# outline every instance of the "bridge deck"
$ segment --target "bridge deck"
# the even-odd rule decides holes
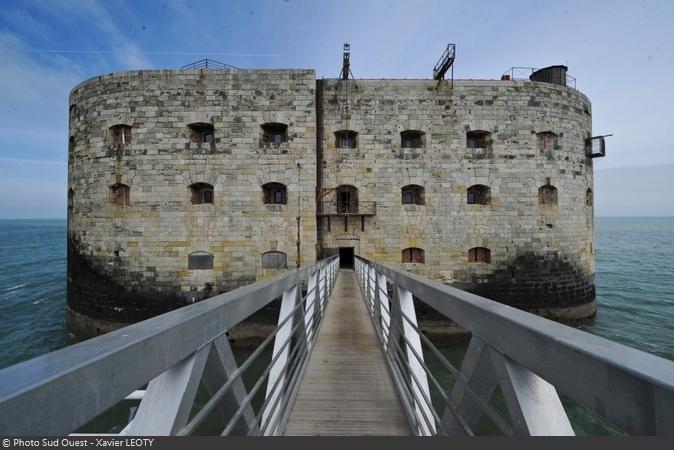
[[[410,430],[398,395],[393,383],[353,271],[342,269],[339,274],[333,295],[329,302],[324,320],[311,355],[285,430],[285,435],[410,435]]]

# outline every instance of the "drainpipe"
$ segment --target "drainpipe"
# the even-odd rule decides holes
[[[297,248],[296,265],[298,269],[301,265],[301,205],[300,207],[301,190],[299,189],[300,185],[300,174],[301,166],[298,162],[297,167],[298,170],[297,175],[297,187],[298,185],[297,194],[297,213],[296,217],[297,225],[297,238],[296,242]]]
[[[323,255],[322,228],[322,207],[323,163],[323,106],[324,80],[316,80],[316,161],[316,225],[317,229],[316,260],[320,259]]]

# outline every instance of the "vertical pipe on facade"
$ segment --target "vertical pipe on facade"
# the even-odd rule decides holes
[[[297,249],[296,262],[296,266],[298,269],[301,265],[301,203],[301,194],[298,189],[297,204],[297,213],[296,217],[297,225],[297,238],[296,243]],[[301,168],[301,164],[297,162],[297,187],[301,186],[300,182],[301,178],[301,173],[300,175]]]
[[[317,259],[321,258],[323,253],[322,242],[322,203],[323,167],[323,104],[324,80],[316,80],[316,97],[315,101],[316,107],[316,202],[317,248]]]

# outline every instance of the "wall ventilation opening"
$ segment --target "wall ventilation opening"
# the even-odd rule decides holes
[[[425,263],[425,253],[423,249],[417,248],[407,248],[402,250],[402,263],[418,263],[422,264]]]
[[[489,205],[491,200],[490,191],[490,187],[483,185],[472,185],[467,190],[467,204]]]
[[[114,145],[125,145],[130,144],[132,140],[132,136],[131,131],[132,130],[131,126],[123,124],[119,124],[113,126],[109,128],[113,146]]]
[[[352,130],[341,130],[336,132],[335,131],[335,136],[336,142],[335,146],[338,148],[342,148],[346,149],[358,147],[358,133]]]
[[[468,131],[466,134],[466,144],[467,148],[472,149],[486,148],[490,148],[491,144],[491,133],[487,131],[481,130],[476,130],[472,131]]]
[[[469,249],[468,254],[468,261],[472,263],[473,262],[491,263],[491,253],[490,249],[482,247],[477,247]]]
[[[209,123],[198,122],[187,125],[190,131],[190,140],[195,143],[202,144],[214,144],[214,126]]]
[[[418,130],[406,130],[401,132],[401,148],[421,148],[425,147],[425,132]]]
[[[130,203],[130,186],[120,183],[110,186],[110,200],[112,204],[119,206],[128,206]]]
[[[191,196],[191,204],[212,204],[214,201],[214,191],[213,186],[207,183],[203,183],[195,183],[190,186]]]
[[[69,214],[73,213],[74,209],[74,191],[71,187],[68,191],[67,198],[67,210],[68,214]]]
[[[188,270],[213,270],[213,265],[214,257],[211,253],[203,251],[196,251],[188,255]]]
[[[262,186],[263,192],[263,204],[287,204],[287,190],[286,186],[280,183],[268,183]]]
[[[556,205],[558,202],[558,197],[557,188],[549,184],[541,186],[538,191],[539,205]]]
[[[265,253],[261,255],[261,265],[263,269],[283,269],[287,268],[287,256],[285,253],[276,251],[271,251]]]
[[[558,148],[558,135],[553,132],[549,131],[546,131],[537,133],[537,145],[540,152],[544,152],[549,150],[553,150]]]
[[[420,186],[416,185],[407,185],[402,188],[402,204],[425,205],[424,192],[424,188]]]
[[[288,136],[287,132],[288,126],[282,123],[271,122],[260,125],[263,131],[263,142],[267,144],[279,145],[288,140]]]

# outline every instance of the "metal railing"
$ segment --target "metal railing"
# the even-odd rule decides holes
[[[74,432],[124,399],[142,399],[135,415],[122,431],[120,435],[190,435],[210,416],[216,413],[224,425],[222,435],[277,435],[283,432],[291,407],[335,282],[339,265],[338,257],[331,257],[309,267],[301,268],[273,279],[249,285],[7,368],[0,370],[0,435],[65,435]],[[281,301],[278,325],[241,365],[237,364],[226,335],[228,330],[279,297]],[[242,377],[255,360],[273,344],[271,360],[248,391]],[[195,404],[195,396],[200,385],[208,392],[208,400],[201,406]],[[264,386],[266,390],[262,405],[254,409],[253,399]],[[301,294],[306,282],[306,295]]]
[[[191,70],[210,69],[215,70],[240,69],[237,67],[233,66],[219,62],[214,60],[206,59],[200,60],[181,67],[181,70]]]
[[[504,435],[574,435],[573,430],[557,391],[566,395],[627,434],[648,435],[674,435],[674,362],[669,361],[505,305],[356,256],[355,272],[412,430],[419,435],[473,435],[480,418],[485,414]],[[414,298],[470,331],[472,336],[460,369],[456,368],[445,356],[419,329],[415,313]],[[424,356],[436,358],[442,367],[455,380],[451,389],[441,383],[440,374],[429,369]],[[506,419],[489,403],[498,386],[502,392],[510,420]],[[430,392],[435,392],[435,406]]]
[[[502,74],[504,76],[508,76],[510,80],[525,80],[530,81],[530,78],[533,73],[539,70],[539,68],[527,67],[512,67]],[[571,88],[576,89],[576,78],[570,75],[566,74],[566,86]]]
[[[328,216],[346,216],[350,215],[371,216],[376,215],[376,202],[372,201],[363,201],[357,202],[349,201],[345,202],[332,200],[334,201],[324,202],[322,206],[322,211],[317,215]]]

